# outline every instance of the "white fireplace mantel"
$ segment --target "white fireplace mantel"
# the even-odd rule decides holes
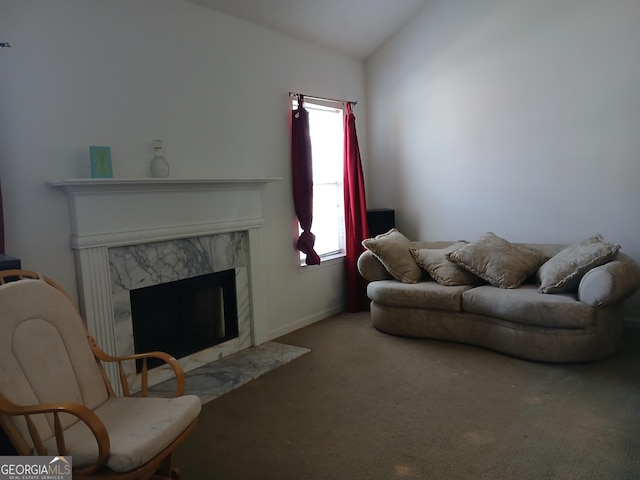
[[[263,193],[265,185],[280,178],[234,179],[118,178],[106,179],[81,178],[46,182],[49,186],[63,190],[68,197],[71,225],[71,248],[75,251],[80,305],[90,332],[107,353],[118,355],[111,291],[109,249],[124,246],[235,232],[246,232],[248,240],[251,325],[251,344],[258,345],[268,341],[266,293],[262,246],[263,206]],[[117,378],[117,371],[108,372],[112,379]]]
[[[92,178],[82,178],[46,182],[50,186],[60,188],[67,194],[71,213],[72,239],[72,248],[80,248],[103,244],[114,245],[123,245],[153,240],[171,239],[195,235],[213,230],[217,232],[239,230],[247,226],[263,223],[262,202],[262,190],[267,183],[282,180],[277,178],[235,179],[113,178],[108,179]]]

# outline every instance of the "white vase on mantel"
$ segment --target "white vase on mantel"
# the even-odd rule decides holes
[[[162,153],[162,140],[154,140],[153,143],[154,152],[154,156],[151,162],[150,168],[152,177],[159,178],[167,178],[169,175],[169,165],[167,161],[164,157]]]

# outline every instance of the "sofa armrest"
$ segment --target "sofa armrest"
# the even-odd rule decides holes
[[[634,293],[640,286],[640,268],[636,262],[626,254],[619,253],[614,260],[601,266],[589,270],[582,278],[578,288],[578,300],[592,306],[600,306],[617,302],[623,300]]]
[[[366,250],[358,257],[357,266],[360,273],[367,281],[373,281],[393,279],[393,277],[387,270],[379,260],[375,257],[371,251]]]

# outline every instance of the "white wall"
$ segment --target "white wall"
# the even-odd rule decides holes
[[[291,189],[289,141],[289,90],[335,98],[359,99],[357,114],[364,114],[364,64],[308,45],[181,0],[4,0],[0,6],[0,41],[10,42],[13,48],[0,50],[0,174],[4,198],[7,253],[21,258],[24,268],[42,271],[60,282],[73,296],[77,295],[73,255],[69,245],[69,212],[64,194],[45,185],[46,180],[90,176],[88,145],[111,145],[115,177],[147,177],[153,139],[162,138],[173,176],[191,178],[283,177],[282,181],[268,185],[265,197],[265,246],[271,338],[341,310],[344,303],[342,265],[336,265],[299,272],[293,245],[295,231]]]
[[[416,239],[473,239],[490,230],[512,241],[567,243],[598,233],[622,245],[623,250],[640,262],[640,89],[640,2],[633,0],[514,0],[433,0],[400,33],[366,62],[367,81],[369,157],[368,193],[370,206],[395,208],[399,230]],[[640,302],[637,295],[630,305],[630,314],[640,317]]]

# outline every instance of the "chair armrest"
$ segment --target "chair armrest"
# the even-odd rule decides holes
[[[103,423],[95,413],[83,405],[70,402],[62,402],[38,405],[20,406],[8,401],[4,396],[0,395],[0,412],[2,417],[9,416],[23,416],[25,420],[32,443],[39,456],[50,455],[43,443],[37,428],[31,418],[32,415],[53,414],[54,420],[54,431],[59,455],[68,455],[65,444],[63,428],[59,418],[60,413],[69,414],[76,417],[86,425],[92,433],[98,446],[98,457],[95,463],[81,469],[73,470],[77,474],[90,474],[100,469],[109,457],[110,451],[110,441],[108,433]],[[2,424],[11,440],[17,442],[16,449],[20,455],[33,455],[32,451],[26,440],[13,423],[3,421]]]
[[[640,287],[640,268],[634,260],[626,254],[619,253],[614,260],[606,264],[593,268],[586,273],[581,280],[578,289],[578,300],[592,306],[601,306],[617,302],[623,300],[634,293]]]
[[[103,351],[91,335],[88,339],[94,355],[97,359],[107,362],[117,362],[120,381],[124,396],[130,396],[129,387],[125,371],[123,365],[123,361],[134,361],[139,359],[143,360],[141,375],[141,396],[146,397],[148,393],[148,375],[147,358],[156,358],[164,361],[173,370],[177,382],[176,391],[176,397],[184,395],[185,386],[185,377],[183,368],[175,358],[167,353],[158,351],[120,356],[112,356]]]

